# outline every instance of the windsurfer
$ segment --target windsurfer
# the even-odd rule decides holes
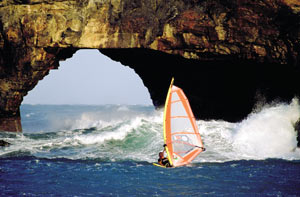
[[[164,156],[166,144],[164,144],[164,150],[161,152],[159,152],[159,156],[158,163],[163,166],[168,167],[172,167],[168,159],[169,158],[167,158]]]

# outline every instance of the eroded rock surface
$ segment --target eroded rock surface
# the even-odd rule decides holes
[[[24,97],[41,79],[48,74],[50,69],[55,69],[59,67],[59,61],[71,57],[78,49],[93,48],[99,50],[113,59],[131,67],[139,74],[150,93],[155,107],[163,104],[171,76],[175,76],[176,83],[186,90],[193,109],[197,118],[213,118],[237,121],[250,113],[259,95],[263,94],[267,102],[276,99],[287,101],[295,96],[299,96],[300,3],[296,0],[133,0],[82,0],[78,1],[50,0],[2,0],[0,6],[0,130],[15,131],[21,131],[19,107]]]

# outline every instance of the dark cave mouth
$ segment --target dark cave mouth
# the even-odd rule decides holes
[[[99,49],[99,51],[110,58],[134,69],[136,73],[140,76],[144,84],[149,90],[153,104],[157,108],[163,106],[165,101],[165,97],[172,77],[175,78],[175,84],[183,89],[189,99],[193,111],[197,119],[220,119],[231,122],[236,122],[241,120],[251,113],[257,102],[263,102],[268,103],[276,101],[279,102],[289,102],[295,97],[300,96],[300,89],[298,85],[300,81],[299,77],[300,69],[291,65],[286,65],[271,63],[263,63],[231,57],[216,57],[215,60],[190,60],[177,55],[172,55],[157,51],[146,49]]]

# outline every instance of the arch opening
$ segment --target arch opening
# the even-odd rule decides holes
[[[130,68],[112,60],[99,52],[98,50],[83,49],[78,51],[70,58],[65,61],[61,61],[58,70],[51,70],[49,75],[44,78],[28,95],[24,97],[22,104],[56,104],[54,105],[71,104],[98,105],[113,104],[138,105],[151,105],[152,103],[149,93],[139,76]]]

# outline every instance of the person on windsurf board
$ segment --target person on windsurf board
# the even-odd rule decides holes
[[[164,150],[161,152],[159,152],[159,156],[158,163],[162,166],[168,167],[172,167],[172,166],[169,161],[168,158],[167,158],[163,155],[165,155],[165,150],[166,144],[164,144]]]
[[[170,86],[167,95],[164,110],[163,122],[164,146],[164,151],[159,153],[158,164],[153,163],[153,165],[161,167],[177,167],[186,165],[193,161],[199,154],[205,150],[196,122],[195,118],[188,100],[184,93],[182,89],[174,85],[173,86],[174,78],[172,78]],[[168,154],[167,158],[163,157],[165,152]]]

